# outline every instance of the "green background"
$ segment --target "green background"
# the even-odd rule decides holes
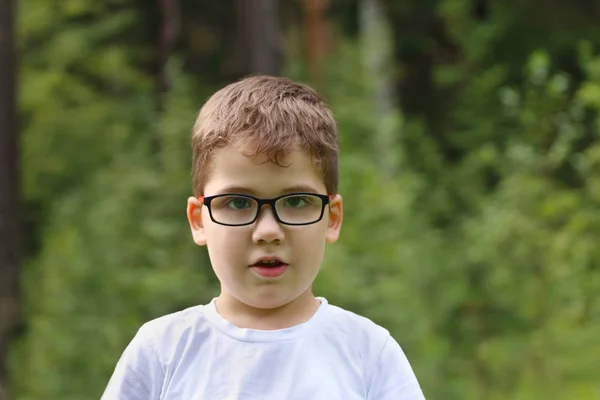
[[[388,328],[404,348],[428,399],[600,399],[600,27],[600,6],[597,2],[424,0],[385,1],[379,41],[361,27],[361,9],[356,1],[331,0],[325,18],[330,36],[318,79],[307,63],[307,43],[301,2],[291,1],[282,6],[283,74],[315,85],[329,102],[340,125],[340,191],[345,201],[345,218],[340,241],[329,248],[314,292],[338,305],[368,317]],[[218,293],[218,283],[210,267],[205,249],[193,245],[184,212],[191,191],[189,134],[198,109],[213,91],[245,74],[244,60],[236,56],[233,1],[181,1],[182,25],[178,43],[159,73],[156,51],[161,17],[155,3],[138,0],[23,0],[18,2],[19,94],[26,248],[23,275],[25,326],[10,350],[9,369],[15,399],[99,399],[121,352],[144,321],[209,300]],[[368,57],[388,56],[384,75],[373,74]],[[172,83],[166,96],[156,95],[158,73]],[[392,88],[391,101],[376,102],[381,87]]]

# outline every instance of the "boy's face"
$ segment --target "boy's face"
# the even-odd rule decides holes
[[[284,225],[277,221],[270,206],[263,206],[255,222],[245,226],[226,226],[218,224],[211,220],[207,207],[203,205],[201,200],[192,197],[188,201],[188,215],[195,243],[207,246],[212,266],[221,283],[222,296],[228,296],[251,307],[266,309],[282,306],[311,292],[311,287],[322,263],[326,242],[333,243],[338,239],[342,220],[342,197],[336,194],[325,207],[322,220],[313,224],[297,226]],[[326,195],[325,185],[307,152],[297,150],[282,161],[283,167],[267,161],[266,156],[248,157],[254,149],[248,145],[232,144],[215,152],[212,163],[211,174],[204,191],[204,197],[230,193],[250,195],[262,199],[271,198],[295,192],[308,192]],[[265,269],[256,267],[257,260],[276,257],[284,263],[283,268],[271,271],[265,276]],[[231,203],[232,209],[246,206],[242,203]]]

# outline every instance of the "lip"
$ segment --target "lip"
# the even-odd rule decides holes
[[[262,278],[272,278],[272,279],[281,277],[286,271],[289,264],[285,263],[281,258],[273,256],[265,256],[257,259],[253,264],[249,266],[253,273]],[[276,267],[265,267],[257,266],[256,264],[262,261],[279,261],[280,265]]]
[[[282,276],[286,272],[288,265],[283,263],[282,265],[275,267],[266,267],[252,266],[251,269],[253,273],[262,278],[278,278]]]

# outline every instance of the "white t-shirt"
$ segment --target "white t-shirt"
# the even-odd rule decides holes
[[[282,330],[255,330],[236,327],[217,312],[215,301],[161,317],[143,325],[124,352],[117,365],[103,396],[102,400],[186,400],[190,399],[223,400],[350,400],[357,399],[390,400],[423,400],[424,396],[406,357],[398,344],[386,330],[368,319],[329,304],[325,298],[319,297],[321,304],[314,316],[305,323]]]

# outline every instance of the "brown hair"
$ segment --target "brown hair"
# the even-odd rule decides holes
[[[328,194],[336,194],[338,189],[338,137],[337,126],[331,111],[319,95],[309,87],[286,78],[266,76],[252,76],[226,86],[212,95],[200,110],[193,128],[192,139],[193,161],[192,169],[194,194],[198,196],[202,194],[210,173],[210,164],[215,151],[231,143],[247,141],[255,146],[255,152],[248,156],[266,155],[269,161],[281,166],[280,160],[295,150],[307,150],[319,169]]]

